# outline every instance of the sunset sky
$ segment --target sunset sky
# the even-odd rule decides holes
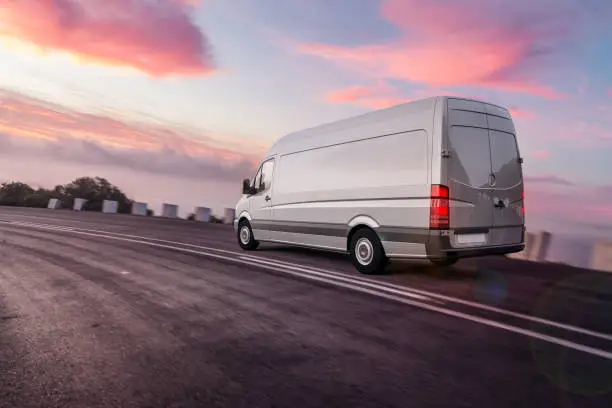
[[[202,0],[0,0],[0,180],[18,180],[48,187],[85,175],[106,177],[136,199],[146,201],[156,208],[164,201],[179,204],[184,214],[197,205],[211,205],[218,214],[238,199],[242,178],[249,176],[269,145],[277,138],[289,132],[411,100],[441,94],[474,97],[509,107],[514,116],[521,152],[525,159],[527,227],[579,234],[612,235],[612,1],[589,0]]]

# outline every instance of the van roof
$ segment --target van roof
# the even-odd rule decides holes
[[[463,98],[451,96],[440,95],[399,104],[391,107],[372,111],[366,113],[335,121],[326,123],[287,134],[278,139],[271,147],[266,156],[267,158],[276,154],[283,154],[311,148],[318,145],[329,144],[330,140],[330,134],[349,128],[375,122],[380,122],[408,114],[421,114],[433,116],[433,111],[437,102],[445,102],[449,99],[457,99],[482,103],[490,106],[494,106],[507,112],[506,108],[476,99],[472,98]],[[355,138],[360,137],[357,134]]]

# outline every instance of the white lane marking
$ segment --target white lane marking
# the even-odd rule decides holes
[[[562,329],[607,340],[612,341],[612,335],[586,329],[541,318],[491,306],[453,297],[411,287],[388,283],[389,282],[381,282],[371,279],[359,277],[357,279],[367,282],[375,283],[381,286],[399,290],[403,290],[437,299],[443,300],[449,302],[489,311],[496,313]],[[286,266],[292,266],[304,268],[330,275],[341,276],[351,276],[345,274],[319,268],[268,258],[265,260],[274,262]],[[247,255],[246,258],[256,261],[262,258]]]
[[[80,231],[70,231],[71,233],[104,238],[127,242],[139,243],[151,246],[204,256],[266,269],[284,273],[351,289],[359,292],[366,293],[423,309],[454,317],[507,331],[565,347],[610,360],[612,360],[612,352],[603,350],[529,330],[498,322],[488,319],[409,299],[366,288],[348,283],[344,283],[333,279],[315,276],[309,273],[303,273],[283,268],[216,254],[180,247],[116,236],[102,235]]]
[[[307,273],[316,276],[331,277],[336,280],[354,283],[358,283],[360,286],[375,288],[383,291],[417,299],[422,301],[427,300],[431,300],[430,298],[409,292],[400,290],[397,290],[374,284],[340,276],[329,276],[328,274],[315,271],[305,268],[295,266],[281,265],[282,267],[301,272]],[[255,262],[259,264],[275,266],[279,264],[272,261],[253,258],[254,257],[241,256],[238,258],[251,262]]]
[[[12,221],[11,224],[27,226],[38,228],[51,230],[70,231],[74,230],[74,228],[72,227],[62,226],[47,224],[39,224],[28,222],[23,222]]]
[[[610,341],[612,341],[612,335],[558,322],[529,315],[478,303],[433,292],[407,286],[392,284],[358,276],[332,271],[325,269],[279,260],[274,258],[246,255],[242,252],[228,250],[156,238],[98,230],[92,230],[80,228],[71,228],[66,231],[82,231],[102,234],[119,236],[183,246],[222,253],[231,255],[244,257],[254,261],[272,262],[286,266],[302,268],[302,271],[306,270],[320,272],[332,277],[339,277],[351,279],[355,281],[372,283],[380,287],[382,286],[407,293],[420,295],[453,303],[459,304],[508,316],[545,325]],[[19,224],[24,222],[14,221],[8,221],[12,224]],[[47,224],[37,224],[43,226]]]

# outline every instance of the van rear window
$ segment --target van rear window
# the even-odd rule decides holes
[[[488,130],[480,128],[465,126],[451,126],[449,132],[449,147],[451,150],[451,158],[449,172],[449,177],[457,182],[474,187],[485,188],[489,185],[491,169],[490,160],[490,151]]]
[[[491,148],[491,159],[492,169],[496,176],[496,188],[510,188],[521,182],[521,166],[518,160],[519,155],[515,136],[513,134],[491,130],[489,132]]]

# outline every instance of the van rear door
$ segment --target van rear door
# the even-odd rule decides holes
[[[523,198],[523,183],[522,166],[516,138],[515,128],[510,115],[507,111],[492,105],[486,104],[491,154],[492,180],[491,192],[493,203],[493,227],[490,239],[490,245],[506,245],[522,243],[523,238],[523,229],[524,219],[522,202]]]
[[[512,119],[507,111],[498,107],[477,101],[449,98],[448,105],[446,150],[451,154],[447,166],[446,177],[450,191],[451,200],[450,217],[450,228],[455,230],[451,242],[456,246],[486,246],[515,244],[522,242],[522,191],[523,185],[521,167]],[[464,235],[472,241],[461,241]]]
[[[493,208],[491,204],[490,190],[491,172],[491,155],[485,105],[479,102],[459,99],[448,98],[448,127],[446,147],[450,154],[446,171],[451,200],[450,217],[450,228],[457,230],[476,230],[481,233],[493,225]]]

